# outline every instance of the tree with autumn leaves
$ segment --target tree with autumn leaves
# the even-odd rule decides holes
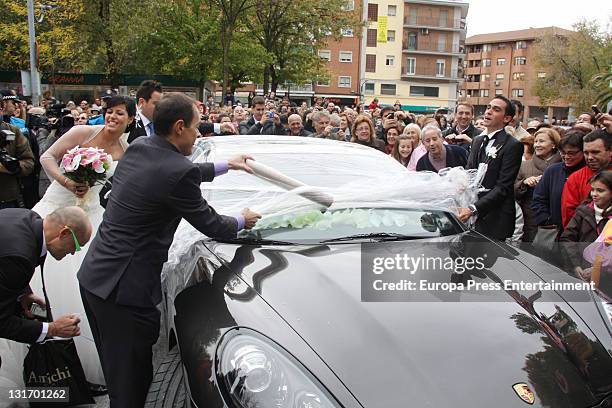
[[[325,67],[317,56],[317,50],[323,47],[332,38],[339,38],[342,28],[351,28],[356,32],[360,32],[359,10],[344,11],[345,0],[304,0],[290,1],[268,0],[89,0],[85,2],[74,0],[45,0],[44,4],[58,6],[46,13],[43,22],[36,25],[40,70],[44,72],[74,72],[105,73],[116,85],[119,74],[168,74],[196,80],[202,87],[207,80],[222,81],[224,92],[238,88],[244,82],[263,82],[266,90],[275,91],[277,86],[287,81],[298,84],[308,83],[326,75]],[[0,20],[4,24],[0,34],[0,70],[28,70],[29,64],[26,0],[15,0],[0,9]]]

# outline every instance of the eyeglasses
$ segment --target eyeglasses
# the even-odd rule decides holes
[[[574,157],[578,155],[578,154],[583,152],[579,151],[567,151],[569,152],[560,151],[560,155],[563,156],[570,157]]]
[[[75,251],[77,252],[81,251],[81,247],[74,232],[70,227],[66,226],[65,226],[71,233],[75,246]]]

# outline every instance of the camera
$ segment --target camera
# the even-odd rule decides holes
[[[53,122],[49,121],[46,129],[50,131],[54,129],[59,130],[59,137],[75,125],[75,119],[71,115],[71,111],[68,109],[66,109],[66,105],[61,103],[57,103],[47,108],[47,118],[57,118],[57,121]]]
[[[26,123],[25,127],[29,129],[37,130],[42,128],[47,129],[50,125],[49,121],[47,117],[43,115],[33,114],[28,113],[26,119]]]
[[[272,119],[274,117],[274,113],[273,112],[269,112],[268,114],[268,118]]]
[[[15,141],[16,136],[12,131],[8,130],[0,130],[0,162],[10,174],[16,174],[20,171],[19,160],[9,155],[5,148],[11,142]]]

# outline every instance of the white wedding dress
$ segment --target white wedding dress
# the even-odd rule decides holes
[[[47,256],[44,267],[46,289],[54,318],[73,313],[79,314],[81,335],[73,338],[87,379],[90,383],[104,385],[106,384],[93,338],[81,300],[78,280],[76,275],[87,252],[89,246],[85,244],[80,252],[65,257],[59,262],[51,256]],[[78,205],[86,211],[92,224],[93,230],[90,242],[92,241],[102,220],[104,208],[100,206],[99,194],[103,186],[99,185],[92,187],[84,198],[79,200],[75,195],[56,181],[53,181],[42,198],[32,210],[39,214],[43,218],[56,209],[68,206]],[[24,359],[28,349],[28,345],[0,338],[0,355],[2,359],[0,370],[0,392],[5,381],[23,387],[22,371]],[[48,160],[58,163],[65,152],[75,146],[87,144],[96,146],[94,139],[105,126],[79,126],[80,131],[75,132],[69,131],[59,139],[41,158],[41,164]],[[43,297],[40,268],[37,268],[30,283],[31,288],[36,295]],[[107,173],[107,179],[113,175],[118,162],[114,160]],[[123,135],[119,142],[124,150],[128,148],[127,135]],[[3,408],[3,399],[0,394],[0,408]]]

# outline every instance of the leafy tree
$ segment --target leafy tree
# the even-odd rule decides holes
[[[591,80],[598,75],[609,72],[612,55],[612,44],[609,33],[603,33],[596,22],[581,22],[574,26],[575,32],[566,37],[562,36],[546,35],[537,42],[536,55],[536,63],[547,72],[547,77],[538,79],[535,85],[535,92],[540,98],[543,104],[547,104],[556,99],[565,99],[578,111],[586,111],[597,99],[597,95],[604,91],[604,83]]]
[[[212,8],[220,11],[220,22],[219,31],[222,50],[222,62],[223,94],[225,94],[230,84],[230,72],[229,68],[230,56],[230,49],[235,32],[239,27],[240,20],[245,18],[246,14],[254,5],[253,0],[205,0]]]
[[[264,92],[268,91],[269,85],[274,92],[280,82],[289,81],[297,83],[302,83],[310,81],[319,76],[324,76],[324,65],[316,55],[316,50],[324,46],[330,38],[341,39],[341,28],[353,28],[355,32],[360,23],[359,12],[343,10],[346,0],[330,0],[323,2],[316,0],[303,0],[299,2],[272,0],[257,0],[255,11],[247,20],[247,24],[253,35],[266,50],[274,56],[274,60],[267,65],[264,71]]]

